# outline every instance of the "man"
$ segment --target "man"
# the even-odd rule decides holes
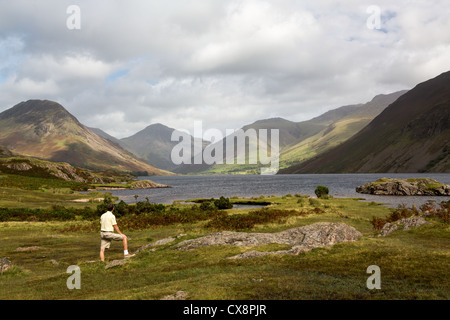
[[[128,254],[128,248],[127,239],[126,235],[122,233],[117,225],[116,219],[113,213],[114,209],[114,205],[110,202],[107,206],[108,211],[103,214],[100,219],[101,227],[101,240],[100,257],[101,261],[104,261],[104,256],[105,250],[110,248],[111,241],[123,241],[124,254],[124,258],[129,258],[135,255]],[[117,233],[113,233],[115,229]]]

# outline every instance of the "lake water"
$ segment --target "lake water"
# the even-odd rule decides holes
[[[398,178],[408,178],[425,177],[434,179],[442,183],[450,184],[450,174],[418,174],[309,174],[264,176],[258,175],[227,175],[205,176],[176,176],[138,177],[142,180],[149,179],[155,182],[172,186],[172,188],[133,190],[113,190],[111,193],[128,203],[136,202],[134,195],[138,195],[138,201],[144,201],[147,196],[150,202],[157,203],[172,204],[174,200],[184,200],[198,198],[219,198],[220,196],[231,197],[235,196],[248,198],[262,195],[269,196],[273,195],[280,196],[288,194],[298,194],[315,196],[314,191],[319,184],[328,187],[330,194],[336,198],[345,198],[352,197],[365,198],[365,201],[373,201],[396,207],[401,204],[420,206],[428,200],[433,200],[437,202],[450,200],[450,197],[416,196],[383,196],[360,194],[355,191],[356,187],[383,177]]]

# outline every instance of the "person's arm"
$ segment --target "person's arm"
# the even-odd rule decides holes
[[[123,233],[122,234],[118,226],[119,225],[113,225],[114,228],[118,234],[125,236]]]

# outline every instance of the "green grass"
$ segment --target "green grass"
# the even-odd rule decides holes
[[[180,251],[172,248],[171,244],[159,247],[153,252],[142,252],[122,266],[105,270],[105,264],[98,259],[99,235],[97,231],[75,231],[93,223],[89,221],[41,222],[0,222],[0,257],[6,257],[13,262],[14,268],[0,276],[0,299],[159,299],[180,290],[187,292],[190,299],[294,299],[450,299],[450,283],[448,272],[450,257],[450,225],[436,221],[409,231],[398,231],[380,239],[370,223],[373,216],[384,218],[393,211],[389,208],[351,199],[320,199],[313,203],[324,212],[289,217],[282,221],[271,221],[254,225],[248,232],[275,232],[320,221],[344,222],[363,232],[363,238],[356,242],[338,244],[332,247],[317,249],[295,256],[269,256],[239,260],[225,259],[249,250],[272,251],[288,249],[288,246],[272,244],[255,248],[249,247],[221,246],[203,247],[190,251]],[[146,243],[183,233],[188,235],[174,242],[197,237],[213,232],[205,227],[209,220],[202,220],[191,223],[180,223],[133,230],[122,229],[130,238],[129,245],[132,252]],[[307,198],[294,196],[265,197],[264,200],[273,203],[270,208],[280,210],[313,210]],[[370,290],[366,288],[367,268],[371,265],[378,265],[381,269],[382,290]],[[81,290],[68,290],[65,284],[69,275],[66,271],[69,265],[78,265],[81,269]],[[107,262],[122,258],[121,244],[115,241],[106,255]],[[17,252],[17,247],[39,246],[40,250],[28,252]],[[251,210],[224,210],[229,215],[247,215]],[[58,261],[58,265],[53,264],[52,260]],[[120,225],[123,218],[117,218]],[[300,205],[299,199],[304,199]]]

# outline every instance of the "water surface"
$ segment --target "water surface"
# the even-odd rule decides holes
[[[280,196],[288,194],[294,195],[298,193],[304,195],[315,196],[314,191],[318,185],[323,185],[329,188],[330,194],[336,198],[346,198],[350,197],[363,198],[367,201],[385,203],[390,206],[396,207],[400,204],[420,206],[428,200],[443,201],[449,201],[450,197],[426,196],[384,196],[360,194],[355,191],[356,187],[383,177],[398,178],[416,178],[425,177],[434,179],[442,183],[450,184],[450,174],[421,173],[413,174],[304,174],[264,176],[258,175],[225,175],[203,176],[175,176],[139,177],[139,179],[150,179],[155,182],[172,186],[172,188],[133,190],[115,190],[111,193],[128,203],[136,202],[134,195],[138,195],[138,201],[144,201],[148,196],[149,202],[171,204],[175,200],[183,200],[201,198],[219,198],[220,196],[231,197],[235,196],[248,198],[262,195],[269,196],[273,195]]]

